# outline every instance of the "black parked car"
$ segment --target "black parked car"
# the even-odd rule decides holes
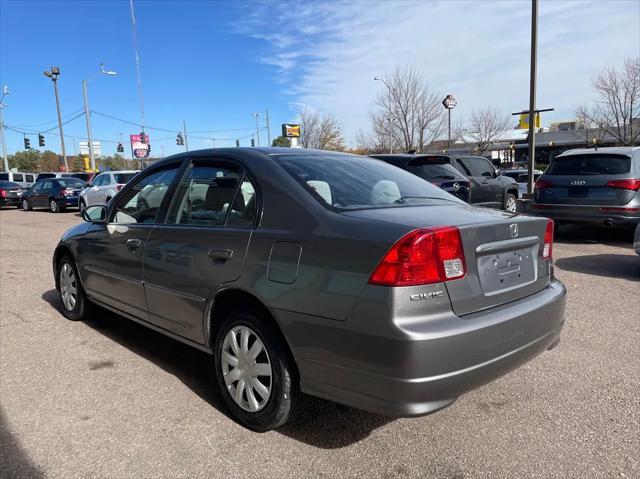
[[[33,186],[22,195],[22,206],[23,210],[28,211],[34,208],[48,208],[51,212],[56,213],[62,211],[68,207],[78,207],[79,192],[86,186],[85,182],[79,179],[68,177],[66,178],[49,178],[37,181]]]
[[[20,198],[24,190],[22,186],[16,183],[8,181],[0,181],[0,207],[7,206],[20,206]]]
[[[448,158],[431,155],[397,154],[370,155],[370,156],[408,171],[424,179],[466,202],[470,202],[470,196],[471,192],[470,181],[451,165]]]
[[[447,164],[451,166],[467,179],[470,185],[470,190],[468,202],[476,206],[482,206],[506,210],[510,212],[516,212],[518,193],[518,186],[515,180],[506,176],[502,176],[498,173],[489,160],[481,156],[469,155],[438,154],[434,155],[377,155],[376,158],[380,158],[396,156],[406,156],[414,158],[421,163],[432,163],[438,165]],[[410,161],[405,166],[401,164],[395,165],[420,176],[415,169],[410,168],[414,163]]]

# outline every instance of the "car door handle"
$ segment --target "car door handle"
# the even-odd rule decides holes
[[[142,246],[143,242],[142,240],[138,239],[128,239],[126,242],[126,246],[132,251],[136,250]]]
[[[227,249],[213,249],[208,251],[208,256],[213,259],[215,263],[223,263],[227,261],[232,258],[233,254],[233,250]]]

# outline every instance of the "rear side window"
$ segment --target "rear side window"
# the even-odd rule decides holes
[[[7,181],[9,180],[9,174],[7,173],[0,173],[0,180]]]
[[[135,175],[137,173],[115,173],[117,174],[113,174],[114,179],[117,184],[125,184],[129,182]]]
[[[15,173],[13,175],[13,181],[17,181],[21,182],[25,180],[24,179],[23,174]]]
[[[584,155],[572,155],[564,157],[557,157],[551,163],[545,174],[550,175],[617,175],[630,173],[631,167],[631,160],[630,156],[609,154],[586,154]]]
[[[25,181],[28,182],[33,182],[34,180],[34,176],[30,174],[25,174]]]
[[[427,180],[442,179],[452,180],[460,177],[460,174],[453,167],[448,164],[443,164],[433,163],[419,159],[410,162],[407,167],[407,170]]]

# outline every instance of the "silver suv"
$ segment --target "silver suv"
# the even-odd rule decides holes
[[[536,214],[554,219],[558,223],[584,223],[607,226],[634,226],[640,222],[640,147],[613,147],[609,148],[569,150],[556,157],[543,175],[539,177],[535,185],[535,199],[534,210]]]

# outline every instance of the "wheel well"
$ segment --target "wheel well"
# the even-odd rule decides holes
[[[209,318],[209,323],[207,329],[207,335],[209,339],[209,345],[212,349],[217,332],[222,324],[222,319],[229,313],[238,309],[249,309],[256,312],[272,325],[288,348],[291,358],[295,360],[290,346],[286,338],[274,317],[267,307],[257,298],[252,294],[242,290],[234,289],[228,289],[222,291],[216,295],[212,309]]]
[[[67,245],[61,244],[56,249],[54,253],[54,257],[53,262],[55,268],[54,273],[56,289],[59,289],[59,284],[58,271],[60,259],[64,256],[67,255],[73,258],[73,255],[70,249]]]
[[[507,194],[513,194],[517,200],[518,196],[518,190],[516,189],[509,189],[508,191],[507,189]]]

